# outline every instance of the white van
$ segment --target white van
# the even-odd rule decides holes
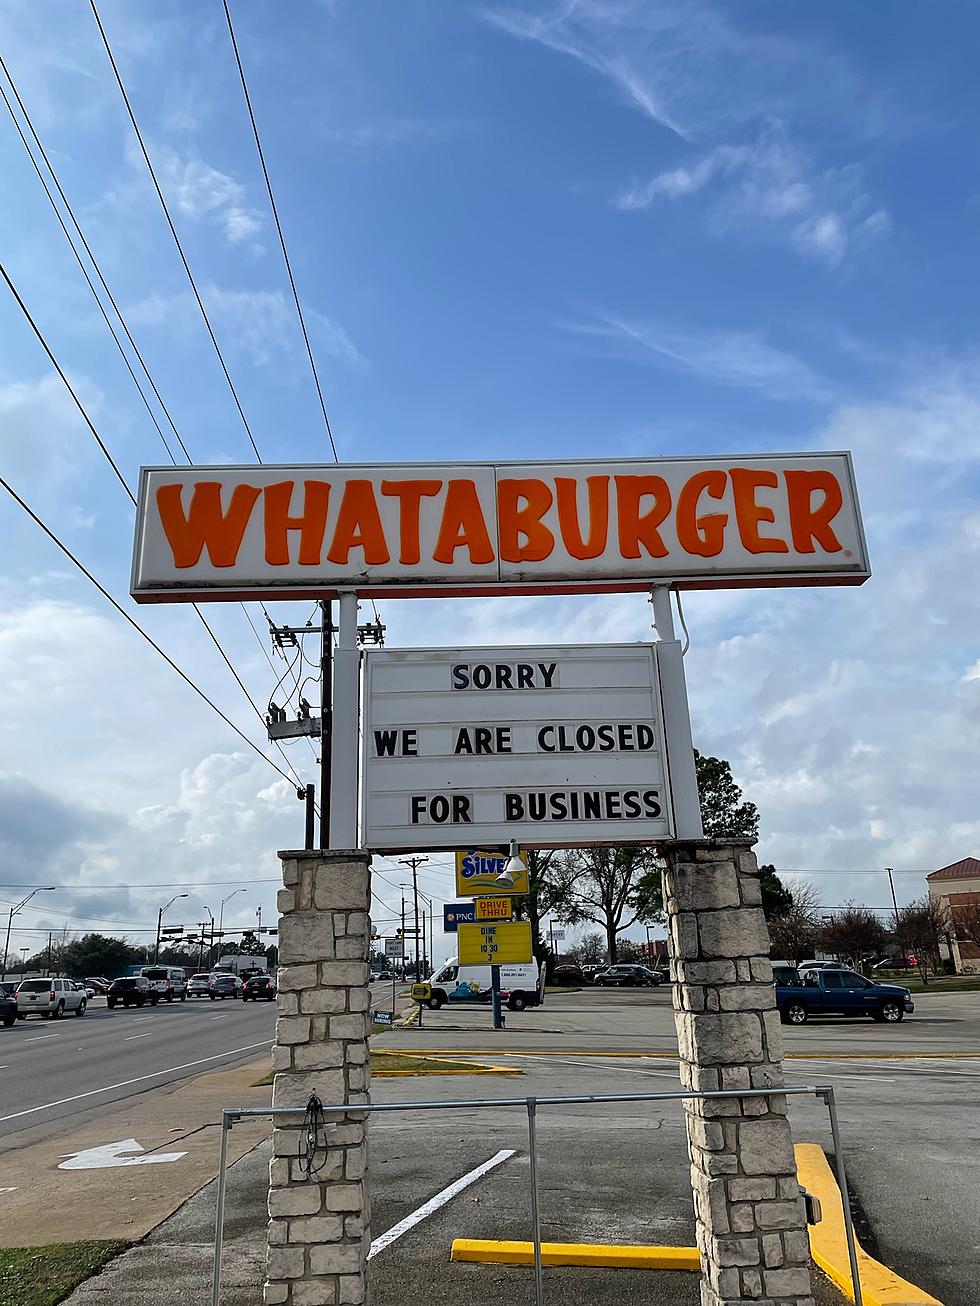
[[[433,991],[426,1004],[435,1011],[448,1002],[490,1003],[491,999],[491,965],[459,966],[456,956],[452,958],[428,979]],[[500,965],[501,997],[511,1011],[520,1011],[530,1006],[541,1005],[537,962]]]
[[[187,995],[187,978],[183,968],[163,965],[143,966],[138,973],[147,979],[152,990],[159,994],[162,999],[171,1002],[176,998],[185,1002]]]

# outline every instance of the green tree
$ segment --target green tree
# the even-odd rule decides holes
[[[238,949],[239,955],[255,956],[264,955],[265,951],[265,946],[259,940],[254,931],[246,931],[243,935]]]
[[[554,882],[551,872],[555,856],[554,850],[527,849],[525,854],[528,871],[529,893],[513,898],[515,919],[526,920],[531,923],[532,945],[535,959],[540,966],[548,966],[551,951],[542,933],[541,925],[546,916],[560,905],[561,891],[560,886]]]
[[[765,864],[759,867],[759,877],[762,899],[762,905],[765,916],[770,921],[786,915],[793,909],[794,897],[790,889],[782,883],[773,865]]]
[[[863,906],[849,902],[825,922],[818,936],[819,943],[827,951],[859,968],[863,967],[865,955],[880,950],[887,932],[882,922],[873,911]]]
[[[758,838],[759,814],[755,803],[742,800],[742,792],[732,775],[729,762],[723,759],[704,755],[695,750],[695,758],[702,818],[705,837],[720,838]]]
[[[596,846],[564,850],[554,857],[551,868],[550,881],[558,900],[555,904],[566,921],[573,925],[588,921],[598,925],[605,935],[608,960],[611,965],[617,961],[618,936],[638,922],[662,918],[662,909],[656,908],[650,894],[640,896],[640,884],[655,871],[659,876],[660,856],[656,846],[625,845],[621,846]]]
[[[110,979],[122,974],[125,968],[138,960],[138,951],[124,940],[95,933],[89,933],[64,945],[60,950],[59,967],[68,974],[81,977],[90,976],[103,976]],[[42,955],[46,958],[46,949]]]
[[[906,954],[914,954],[924,984],[928,984],[929,968],[938,973],[941,963],[940,944],[952,933],[953,923],[949,911],[943,901],[926,897],[899,909],[896,922],[896,935]]]

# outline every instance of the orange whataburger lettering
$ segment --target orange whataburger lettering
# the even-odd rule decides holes
[[[589,531],[587,539],[583,539],[578,513],[577,488],[578,482],[575,478],[555,477],[559,526],[564,546],[570,555],[578,559],[591,559],[599,556],[605,551],[608,535],[609,501],[609,476],[588,476],[587,481],[589,516]]]
[[[843,497],[839,481],[833,473],[823,470],[785,470],[785,475],[791,529],[794,547],[799,553],[814,553],[814,539],[826,553],[840,552],[842,546],[830,524],[843,505]],[[812,502],[814,491],[823,491],[823,501],[815,509]]]
[[[751,553],[789,553],[788,544],[782,538],[759,535],[759,523],[775,523],[775,513],[770,507],[758,504],[756,493],[759,488],[778,488],[778,479],[775,472],[734,467],[730,470],[738,529],[742,544]]]
[[[501,559],[512,562],[540,561],[550,556],[554,548],[554,535],[541,519],[552,505],[553,497],[551,490],[544,482],[535,478],[498,480],[497,495],[499,550]]]
[[[475,483],[469,479],[451,479],[448,483],[437,542],[432,556],[435,562],[450,565],[454,563],[456,549],[463,547],[468,548],[471,564],[485,564],[494,562],[494,552],[487,528]]]
[[[385,496],[396,497],[399,501],[400,527],[400,542],[399,563],[407,565],[418,564],[420,560],[420,507],[422,498],[435,496],[441,490],[443,481],[433,480],[381,481],[381,493]]]
[[[666,557],[668,550],[659,533],[659,528],[669,514],[671,507],[671,493],[664,479],[658,476],[626,476],[616,476],[618,533],[621,556],[625,558],[640,558],[642,546],[651,557]],[[644,512],[640,512],[646,498],[652,498],[654,503]]]
[[[156,499],[162,525],[173,554],[175,567],[188,568],[197,565],[206,546],[212,566],[229,567],[234,566],[254,505],[262,490],[251,485],[239,484],[233,490],[227,513],[223,511],[221,501],[222,484],[218,482],[200,481],[194,483],[189,510],[185,516],[182,503],[183,482],[157,487]]]
[[[288,515],[294,486],[294,481],[286,481],[266,486],[264,492],[265,556],[269,565],[286,566],[290,561],[288,531],[300,530],[300,545],[298,560],[300,565],[319,565],[326,526],[330,487],[327,482],[307,480],[304,484],[304,506],[302,515],[296,517]]]
[[[387,563],[390,559],[372,482],[366,479],[352,479],[345,482],[343,495],[331,544],[327,554],[328,559],[335,564],[347,566],[352,548],[363,548],[364,565],[378,565]]]
[[[704,493],[717,500],[723,499],[727,486],[726,472],[715,469],[697,473],[686,481],[678,497],[676,516],[676,525],[679,544],[685,552],[699,556],[710,557],[720,554],[724,545],[725,530],[728,520],[728,513],[713,513],[698,517],[699,500]]]

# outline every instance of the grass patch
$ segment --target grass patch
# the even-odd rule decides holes
[[[104,1264],[129,1246],[125,1241],[82,1241],[81,1242],[29,1248],[0,1249],[0,1306],[53,1306],[62,1301],[80,1283],[101,1269]]]
[[[473,1071],[475,1068],[472,1063],[422,1056],[414,1056],[381,1052],[372,1052],[370,1056],[372,1075],[381,1075],[395,1071],[420,1075],[450,1071]],[[273,1072],[269,1072],[250,1086],[259,1087],[272,1085],[274,1077]],[[5,1302],[0,1298],[0,1306],[6,1306]]]
[[[980,991],[980,976],[953,976],[931,977],[928,983],[924,985],[918,975],[913,977],[905,972],[898,972],[887,977],[881,977],[880,982],[900,985],[917,994],[940,994],[950,992],[973,992]]]

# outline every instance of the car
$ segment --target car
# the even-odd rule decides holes
[[[176,998],[183,1002],[187,995],[187,979],[183,968],[156,964],[143,967],[140,972],[149,982],[154,991],[158,993],[161,999],[171,1002]]]
[[[73,981],[65,978],[49,977],[23,980],[18,986],[16,995],[19,1019],[35,1014],[50,1018],[58,1019],[70,1011],[79,1016],[84,1016],[88,1004],[84,990],[76,987]]]
[[[243,1001],[264,999],[271,1001],[276,998],[276,983],[269,975],[257,975],[251,977],[244,983],[241,994]]]
[[[221,972],[212,974],[210,978],[210,986],[208,995],[211,1000],[221,999],[238,996],[243,988],[242,980],[236,975]]]
[[[154,1006],[159,1002],[160,994],[153,990],[149,981],[142,975],[120,977],[110,984],[106,997],[107,1007],[112,1009],[119,1005],[126,1007],[134,1006],[141,1007],[147,1004]]]
[[[14,996],[17,988],[22,981],[18,980],[4,980],[0,982],[0,994],[8,996]]]
[[[618,964],[606,968],[595,975],[594,982],[597,986],[617,986],[652,987],[659,986],[662,982],[662,976],[657,972],[653,971],[642,965]]]
[[[584,974],[579,964],[563,964],[555,967],[553,973],[553,982],[557,985],[570,985],[579,984],[584,981]]]
[[[771,964],[773,973],[773,982],[777,985],[798,987],[802,985],[802,979],[798,968],[791,962],[773,960]]]
[[[0,1022],[5,1027],[10,1028],[15,1024],[18,1014],[18,1004],[15,996],[0,987]]]
[[[915,1010],[910,990],[903,987],[874,982],[851,970],[826,967],[801,974],[801,984],[776,984],[776,1004],[783,1024],[804,1025],[811,1015],[869,1016],[877,1022],[896,1023]]]
[[[110,981],[103,977],[84,977],[83,983],[88,987],[91,987],[96,995],[105,995],[110,987]]]
[[[206,997],[210,997],[210,985],[211,977],[210,973],[199,973],[192,975],[187,985],[187,998]]]
[[[89,1000],[96,996],[96,990],[85,981],[79,980],[73,980],[72,982],[75,988],[79,989],[85,993],[87,1000]]]

